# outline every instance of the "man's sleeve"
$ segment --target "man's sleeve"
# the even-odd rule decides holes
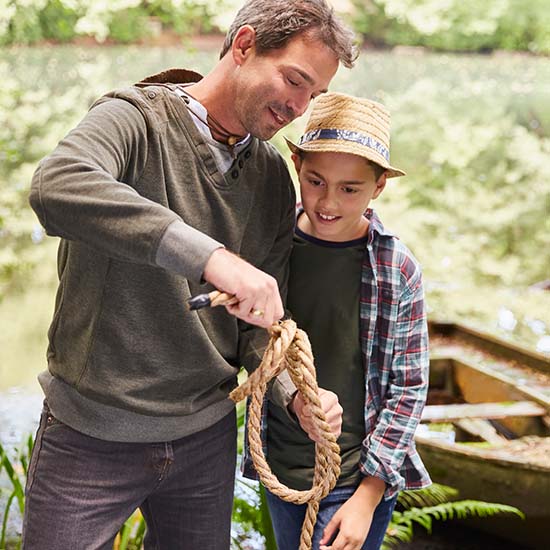
[[[51,155],[42,160],[33,177],[30,196],[30,204],[49,235],[83,242],[111,257],[138,263],[158,265],[158,249],[168,228],[185,240],[187,251],[185,265],[180,270],[184,276],[199,283],[207,258],[220,244],[184,223],[179,216],[168,208],[139,194],[133,185],[138,182],[147,161],[149,129],[141,112],[132,104],[122,99],[112,99],[94,106],[77,127],[61,141]]]

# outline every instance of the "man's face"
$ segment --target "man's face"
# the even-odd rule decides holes
[[[338,67],[338,60],[334,52],[321,42],[300,34],[289,41],[285,47],[258,55],[253,47],[239,68],[235,91],[235,109],[240,123],[246,131],[263,140],[268,140],[279,130],[304,113],[312,99],[326,90]]]

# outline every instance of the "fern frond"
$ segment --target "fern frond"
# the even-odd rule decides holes
[[[413,529],[412,522],[401,524],[397,524],[392,521],[388,526],[381,550],[390,550],[395,544],[411,542],[413,535]]]
[[[454,488],[435,483],[424,489],[405,491],[401,492],[398,497],[398,503],[406,509],[414,507],[432,506],[446,502],[454,498],[458,495],[458,491]]]
[[[394,511],[383,542],[382,550],[388,550],[400,543],[411,541],[413,536],[413,523],[419,524],[431,534],[433,520],[445,521],[451,519],[464,519],[468,517],[487,517],[502,513],[514,514],[525,520],[524,514],[518,509],[509,505],[470,500],[461,500],[463,501],[446,502],[431,506],[427,506],[420,508],[414,507],[402,512]]]
[[[432,518],[443,521],[451,519],[464,519],[468,517],[487,517],[502,513],[515,514],[524,519],[524,514],[517,508],[504,504],[490,503],[472,500],[465,500],[461,501],[451,502],[444,503],[429,507],[419,508],[412,508],[403,512],[400,521],[405,523],[409,521],[415,522],[421,525],[431,532],[431,526]]]

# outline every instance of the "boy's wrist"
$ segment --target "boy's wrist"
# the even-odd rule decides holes
[[[354,495],[364,500],[373,506],[377,506],[382,499],[386,488],[386,484],[382,479],[372,476],[364,476],[357,488]]]

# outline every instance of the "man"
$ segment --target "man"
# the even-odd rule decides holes
[[[306,110],[311,98],[325,91],[340,62],[349,67],[356,56],[351,35],[323,0],[251,0],[240,10],[228,34],[218,63],[204,79],[189,70],[172,70],[150,78],[136,86],[108,94],[96,102],[84,119],[39,166],[34,176],[30,202],[49,234],[61,237],[58,259],[60,281],[54,316],[49,332],[48,371],[39,376],[46,398],[28,476],[23,545],[25,549],[108,549],[125,519],[139,506],[148,524],[145,548],[228,549],[236,450],[234,405],[227,399],[240,365],[256,368],[266,328],[282,317],[287,265],[294,221],[294,192],[284,161],[265,141]],[[238,297],[234,306],[189,312],[185,308],[188,297],[204,290],[204,282]],[[324,406],[337,431],[340,411],[333,394],[325,394]],[[273,386],[271,398],[286,405],[293,397],[282,381]]]

